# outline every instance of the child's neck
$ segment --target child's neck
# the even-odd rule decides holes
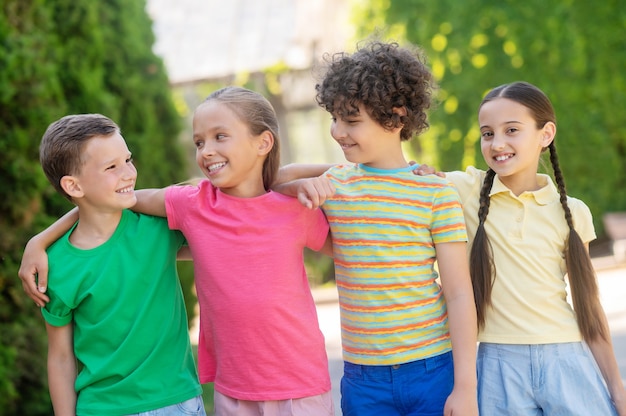
[[[377,169],[390,170],[400,169],[410,166],[402,154],[392,157],[384,156],[374,161],[361,164],[371,168]]]
[[[253,180],[245,181],[235,186],[227,187],[219,187],[218,189],[223,193],[234,197],[243,198],[252,198],[260,196],[266,194],[267,192],[264,186],[262,178],[258,180]]]
[[[79,211],[79,222],[69,238],[70,243],[74,246],[81,249],[91,249],[100,246],[109,240],[116,230],[120,222],[122,215],[122,211],[118,211],[107,213],[92,213],[83,211],[88,211],[81,208]]]
[[[501,182],[514,194],[518,196],[525,192],[533,192],[538,190],[542,187],[539,183],[536,174],[523,177],[512,175],[503,177],[498,175]]]

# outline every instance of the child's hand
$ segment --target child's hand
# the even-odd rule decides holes
[[[414,166],[413,173],[420,176],[426,176],[424,175],[434,174],[437,176],[444,178],[446,176],[444,172],[440,172],[435,170],[436,169],[425,164],[418,165],[413,161],[409,162],[410,165]]]
[[[612,397],[613,403],[617,412],[618,416],[626,416],[626,390],[623,389],[619,392],[621,393],[618,398],[618,395],[613,395]]]
[[[298,180],[297,193],[297,198],[302,204],[308,208],[313,209],[320,207],[326,200],[328,198],[334,195],[335,189],[330,180],[324,175],[314,178]]]
[[[18,275],[22,281],[23,288],[25,292],[39,307],[43,307],[50,300],[45,294],[47,289],[48,259],[47,254],[44,247],[39,246],[35,240],[31,239],[27,244],[24,251]]]
[[[464,389],[455,387],[447,399],[444,408],[444,416],[479,416],[477,398],[477,393],[475,388]]]

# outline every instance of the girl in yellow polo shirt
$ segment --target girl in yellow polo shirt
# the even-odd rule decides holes
[[[470,262],[479,322],[478,380],[479,410],[482,415],[626,415],[626,392],[618,370],[605,315],[599,300],[596,278],[588,253],[588,242],[595,239],[591,213],[582,201],[567,196],[554,142],[556,131],[555,113],[548,97],[536,87],[523,81],[496,87],[486,95],[479,108],[482,153],[489,168],[486,172],[470,167],[464,172],[449,172],[446,177],[456,185],[462,200],[469,238],[472,243]],[[540,155],[549,149],[556,187],[549,176],[537,173]],[[566,300],[566,273],[570,284],[574,308]]]

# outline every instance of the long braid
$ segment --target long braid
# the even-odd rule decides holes
[[[567,197],[564,179],[559,163],[555,145],[553,140],[549,146],[550,158],[562,205],[569,230],[569,235],[565,249],[565,259],[577,322],[583,338],[587,341],[593,341],[599,337],[608,340],[608,330],[602,314],[597,283],[594,269],[587,249],[574,227],[571,211],[567,203]]]
[[[470,252],[470,271],[477,314],[477,320],[479,327],[483,327],[485,323],[486,308],[491,302],[491,295],[495,270],[492,248],[485,230],[485,222],[489,212],[490,202],[490,193],[496,173],[490,168],[486,174],[480,194],[478,215],[479,223],[472,245]]]

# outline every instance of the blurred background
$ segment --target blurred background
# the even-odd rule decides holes
[[[211,92],[225,85],[240,85],[263,93],[275,107],[281,123],[282,162],[326,163],[343,161],[343,155],[329,135],[330,116],[315,105],[314,88],[324,54],[354,50],[357,43],[372,36],[422,46],[439,84],[436,107],[430,113],[431,129],[405,146],[409,158],[445,170],[463,169],[469,165],[485,166],[480,155],[476,110],[484,93],[493,86],[522,79],[540,86],[554,102],[558,124],[557,144],[569,194],[584,200],[594,215],[600,245],[607,240],[602,220],[606,213],[626,210],[626,0],[583,2],[571,0],[392,0],[98,0],[0,0],[0,415],[48,415],[52,413],[46,383],[46,344],[43,320],[34,304],[23,293],[17,273],[25,241],[72,207],[49,186],[38,163],[38,145],[47,125],[66,114],[97,112],[109,116],[120,125],[139,170],[138,188],[161,187],[201,175],[196,168],[190,131],[192,110]],[[314,288],[334,280],[330,260],[307,252],[307,269]],[[196,306],[190,264],[179,265],[190,315]]]

